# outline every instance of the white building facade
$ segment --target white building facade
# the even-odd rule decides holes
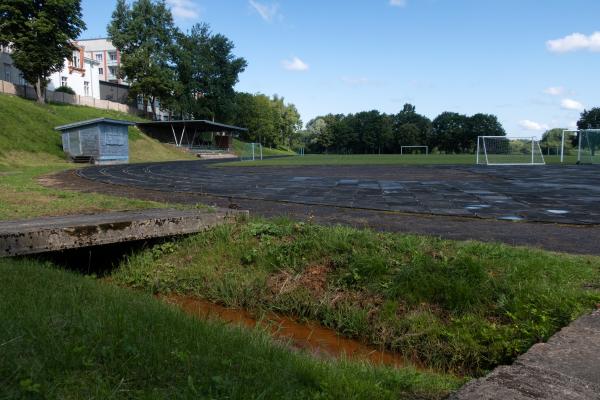
[[[97,72],[98,62],[85,56],[84,48],[80,47],[73,53],[72,60],[65,60],[63,69],[59,72],[52,74],[47,89],[54,91],[60,87],[68,86],[79,96],[91,97],[95,99],[100,99],[100,78]]]

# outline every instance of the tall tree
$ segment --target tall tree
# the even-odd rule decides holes
[[[16,67],[22,72],[24,79],[35,87],[38,102],[45,103],[44,94],[49,76],[53,73],[62,70],[65,59],[71,59],[76,48],[72,42],[86,28],[82,17],[80,0],[1,0],[0,5],[0,45],[10,45],[12,49],[12,58]]]
[[[145,111],[149,102],[155,120],[157,115],[157,103],[159,99],[168,104],[170,97],[174,95],[176,87],[173,65],[175,49],[174,41],[177,30],[174,25],[172,15],[164,1],[140,0],[134,1],[130,6],[123,0],[118,0],[108,28],[108,35],[112,42],[121,52],[121,67],[119,74],[130,83],[130,95],[133,99],[142,96]]]
[[[207,24],[197,24],[192,27],[190,34],[178,34],[178,48],[176,60],[178,79],[182,86],[182,99],[191,106],[189,112],[199,117],[230,122],[235,108],[235,93],[233,88],[238,81],[239,74],[243,72],[247,65],[246,59],[233,56],[234,43],[221,34],[213,34]]]
[[[581,113],[580,118],[577,123],[578,129],[600,129],[600,107],[596,107],[589,110],[585,110]]]

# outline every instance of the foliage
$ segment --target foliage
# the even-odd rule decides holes
[[[302,124],[299,113],[293,104],[286,104],[283,98],[275,95],[271,98],[263,94],[236,93],[235,100],[235,114],[231,122],[235,125],[248,128],[248,132],[241,134],[241,139],[250,142],[257,142],[270,147],[284,146],[293,147],[298,141],[298,132]]]
[[[562,134],[565,129],[561,128],[554,128],[544,132],[540,141],[540,145],[544,151],[548,154],[560,154],[560,150],[562,146]],[[569,136],[565,136],[565,154],[570,154],[573,147],[573,142],[569,140]]]
[[[435,368],[466,373],[481,374],[500,363],[508,363],[535,343],[548,339],[551,335],[600,301],[600,293],[596,289],[600,280],[600,259],[596,257],[573,256],[496,244],[448,241],[435,238],[374,232],[340,226],[326,227],[283,220],[272,221],[256,220],[218,228],[178,242],[174,253],[156,259],[143,252],[133,256],[111,277],[118,282],[154,292],[171,291],[203,297],[228,305],[256,311],[266,309],[318,321],[342,334],[395,350]]]
[[[139,96],[143,98],[144,109],[150,104],[154,119],[156,119],[157,109],[159,99],[168,104],[169,100],[174,95],[175,85],[174,72],[172,67],[175,50],[174,39],[177,31],[170,11],[164,1],[138,0],[129,5],[123,0],[118,0],[108,30],[109,37],[112,42],[121,52],[121,67],[118,74],[130,83],[129,95],[133,100]]]
[[[11,56],[15,65],[22,73],[25,80],[34,85],[39,102],[44,103],[44,93],[49,76],[53,73],[62,70],[65,59],[71,59],[76,48],[72,43],[85,28],[85,24],[82,17],[80,0],[3,0],[0,4],[0,45],[10,45],[13,51]]]
[[[173,101],[173,108],[183,115],[190,115],[197,119],[204,119],[224,121],[229,121],[233,116],[235,92],[233,88],[238,81],[238,75],[245,70],[247,63],[243,58],[236,58],[232,53],[234,45],[229,39],[220,34],[212,34],[207,24],[195,24],[189,34],[178,33],[177,38],[177,50],[175,60],[179,93]]]
[[[394,115],[382,114],[375,110],[346,115],[330,115],[321,116],[309,121],[304,138],[306,144],[312,152],[332,152],[340,154],[400,153],[401,146],[426,145],[432,150],[448,153],[472,153],[476,144],[477,136],[484,135],[505,136],[505,132],[495,116],[487,114],[476,114],[470,117],[456,113],[446,112],[442,113],[432,122],[426,117],[417,113],[413,105],[405,104],[402,110]]]
[[[578,129],[600,129],[600,107],[596,107],[589,110],[585,110],[581,113],[580,118],[577,123]]]
[[[60,86],[53,91],[58,92],[65,93],[69,94],[74,95],[76,94],[74,90],[69,86],[63,85],[65,86]]]
[[[153,297],[99,282],[90,277],[79,276],[33,260],[17,260],[1,259],[0,264],[0,346],[0,397],[29,399],[82,398],[202,399],[273,399],[277,398],[298,399],[441,399],[462,382],[454,377],[418,371],[411,368],[394,370],[341,361],[323,361],[285,348],[282,344],[271,341],[264,332],[246,330],[212,321],[202,321],[187,315]]]

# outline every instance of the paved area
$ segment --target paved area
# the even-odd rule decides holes
[[[579,319],[557,333],[546,343],[536,344],[526,353],[522,355],[510,366],[499,367],[486,377],[470,382],[450,399],[455,400],[484,400],[493,399],[516,400],[547,399],[600,400],[600,310]]]
[[[165,209],[100,213],[95,214],[37,218],[17,221],[0,221],[0,257],[40,253],[44,252],[87,247],[195,233],[199,232],[232,220],[234,216],[245,212],[226,209],[183,210]]]
[[[124,185],[159,191],[190,193],[245,199],[265,200],[310,205],[336,206],[359,209],[495,219],[514,221],[518,220],[570,224],[600,224],[600,166],[511,166],[499,167],[477,166],[350,166],[217,168],[210,162],[191,161],[87,168],[78,172],[81,177],[115,185]]]

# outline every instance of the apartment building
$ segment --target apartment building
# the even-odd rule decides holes
[[[60,71],[52,74],[49,78],[47,89],[53,91],[62,86],[68,86],[73,89],[77,95],[100,99],[100,81],[97,71],[97,62],[85,56],[84,48],[78,47],[74,52],[71,60],[65,59],[63,69]],[[30,85],[25,80],[20,70],[15,67],[11,56],[12,52],[10,46],[0,46],[0,79],[21,86]]]
[[[78,45],[84,48],[85,53],[87,57],[97,62],[98,64],[96,71],[102,81],[120,84],[126,83],[118,77],[118,69],[121,59],[121,52],[113,45],[111,41],[106,38],[96,38],[94,39],[82,39],[77,41]]]
[[[73,89],[77,95],[100,99],[100,77],[97,72],[99,63],[92,59],[87,57],[83,47],[79,47],[73,53],[71,60],[65,60],[63,69],[59,72],[52,74],[48,85],[48,90],[55,90],[62,86],[67,86]]]

